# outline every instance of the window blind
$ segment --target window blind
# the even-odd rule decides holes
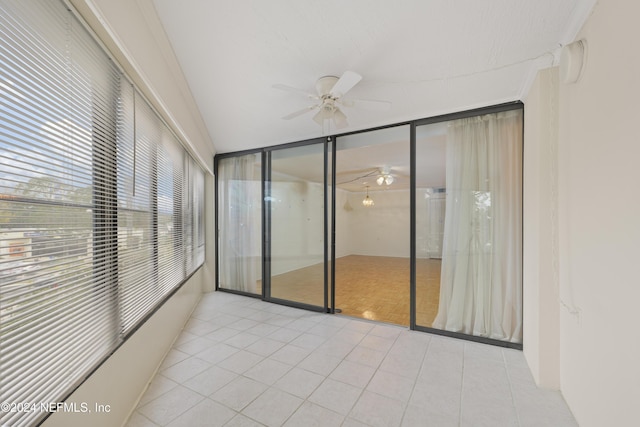
[[[204,173],[184,149],[178,139],[63,2],[45,0],[0,0],[0,199],[0,401],[12,404],[60,402],[138,326],[152,311],[204,261],[203,217]],[[48,415],[41,409],[33,411],[0,411],[0,424],[18,426],[34,424]]]
[[[194,199],[193,214],[194,217],[193,222],[194,231],[193,231],[195,242],[194,246],[195,258],[194,267],[197,267],[203,264],[205,259],[205,229],[204,225],[205,209],[204,199],[205,189],[204,174],[200,168],[194,160],[190,159],[193,165],[192,170],[192,175],[190,180],[193,184],[194,188],[193,195]]]

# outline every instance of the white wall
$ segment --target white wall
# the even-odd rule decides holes
[[[559,370],[559,313],[558,290],[559,285],[558,220],[558,167],[557,163],[558,143],[558,68],[542,70],[535,80],[525,100],[524,134],[523,203],[523,351],[537,384],[544,387],[558,389],[560,385]]]
[[[351,212],[353,211],[354,207],[349,195],[352,193],[340,189],[336,189],[336,222],[335,233],[337,239],[335,249],[337,258],[343,257],[352,254],[351,242],[352,240],[349,236]]]
[[[336,253],[337,257],[351,254],[357,255],[397,257],[410,257],[410,202],[408,190],[391,190],[370,192],[370,197],[374,200],[375,206],[367,208],[361,205],[366,193],[356,192],[344,192],[339,190],[336,195]],[[351,210],[345,209],[346,201]]]
[[[336,197],[336,258],[349,255],[387,256],[392,257],[409,257],[410,217],[409,190],[371,192],[370,196],[375,200],[375,206],[366,209],[361,203],[366,193],[345,191],[337,188]],[[272,186],[272,255],[272,274],[276,275],[323,262],[323,229],[324,225],[323,190],[322,184],[300,180],[298,181],[273,181]]]
[[[186,81],[156,13],[151,0],[70,0],[73,6],[77,9],[136,85],[140,89],[173,129],[187,144],[186,149],[212,174],[214,147]]]
[[[375,205],[367,209],[361,204],[366,193],[358,192],[350,192],[338,189],[336,193],[336,257],[355,255],[398,257],[409,257],[410,223],[410,203],[408,190],[393,190],[370,192],[370,197],[374,199]],[[293,181],[291,182],[273,182],[272,187],[273,196],[272,229],[272,274],[279,274],[323,262],[323,185],[305,181]]]
[[[324,262],[324,207],[323,184],[300,180],[293,181],[272,181],[272,214],[271,233],[272,237],[271,258],[271,273],[275,275]]]
[[[581,81],[571,85],[561,84],[559,91],[560,120],[559,135],[559,217],[560,297],[576,314],[563,306],[560,312],[560,376],[562,393],[581,426],[623,426],[638,425],[638,403],[640,399],[640,328],[637,321],[640,298],[640,274],[638,268],[640,233],[640,133],[638,100],[640,96],[640,49],[636,46],[640,36],[640,3],[626,0],[600,0],[577,37],[585,38],[588,44],[588,58]]]
[[[392,190],[369,192],[375,203],[374,207],[366,208],[361,203],[366,194],[362,192],[352,192],[336,189],[336,257],[356,255],[400,257],[410,257],[410,203],[408,190]],[[272,270],[274,275],[322,262],[323,256],[322,250],[323,212],[321,183],[300,182],[278,182],[273,184],[273,195],[276,200],[273,202],[272,234],[274,238],[272,249]],[[420,229],[426,242],[426,225]],[[426,207],[418,213],[426,215]]]

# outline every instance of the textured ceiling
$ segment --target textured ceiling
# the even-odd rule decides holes
[[[313,92],[314,82],[323,75],[340,75],[348,69],[359,73],[364,79],[349,92],[350,97],[391,101],[392,109],[383,112],[344,108],[350,126],[342,131],[350,131],[522,99],[537,69],[553,65],[559,48],[573,38],[596,0],[322,0],[244,0],[240,1],[202,0],[152,0],[206,124],[217,152],[228,152],[295,141],[322,136],[324,130],[312,120],[313,111],[288,121],[280,118],[309,105],[311,101],[297,94],[273,89],[273,84],[284,84]]]

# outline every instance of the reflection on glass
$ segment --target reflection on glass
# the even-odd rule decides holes
[[[220,159],[218,166],[219,228],[219,245],[218,249],[219,265],[219,288],[234,290],[254,294],[262,294],[261,262],[262,252],[261,248],[262,236],[261,214],[262,210],[261,197],[261,162],[259,153],[242,156]]]
[[[522,342],[522,305],[521,301],[522,235],[521,189],[522,185],[522,112],[518,110],[457,120],[444,124],[417,127],[416,224],[417,259],[416,301],[416,320],[418,325],[478,336],[518,343]]]
[[[271,228],[271,297],[318,306],[324,306],[324,144],[317,144],[272,151],[271,156],[270,208]]]

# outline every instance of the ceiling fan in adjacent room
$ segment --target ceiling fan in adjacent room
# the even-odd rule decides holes
[[[409,175],[405,173],[401,167],[394,168],[389,166],[375,166],[367,168],[361,169],[342,170],[336,171],[336,185],[340,188],[349,191],[359,191],[364,185],[372,191],[379,189],[384,189],[388,188],[395,183],[393,188],[398,189],[403,189],[408,188]]]
[[[381,111],[386,111],[390,109],[391,103],[386,101],[353,99],[344,98],[344,95],[354,87],[363,77],[352,71],[346,71],[340,78],[333,76],[325,76],[318,79],[315,85],[316,95],[300,89],[280,84],[273,85],[274,88],[303,95],[308,98],[317,102],[313,104],[283,117],[286,120],[292,119],[313,110],[318,110],[312,119],[322,127],[327,120],[331,120],[337,129],[341,129],[348,126],[347,117],[339,107],[350,107]]]

